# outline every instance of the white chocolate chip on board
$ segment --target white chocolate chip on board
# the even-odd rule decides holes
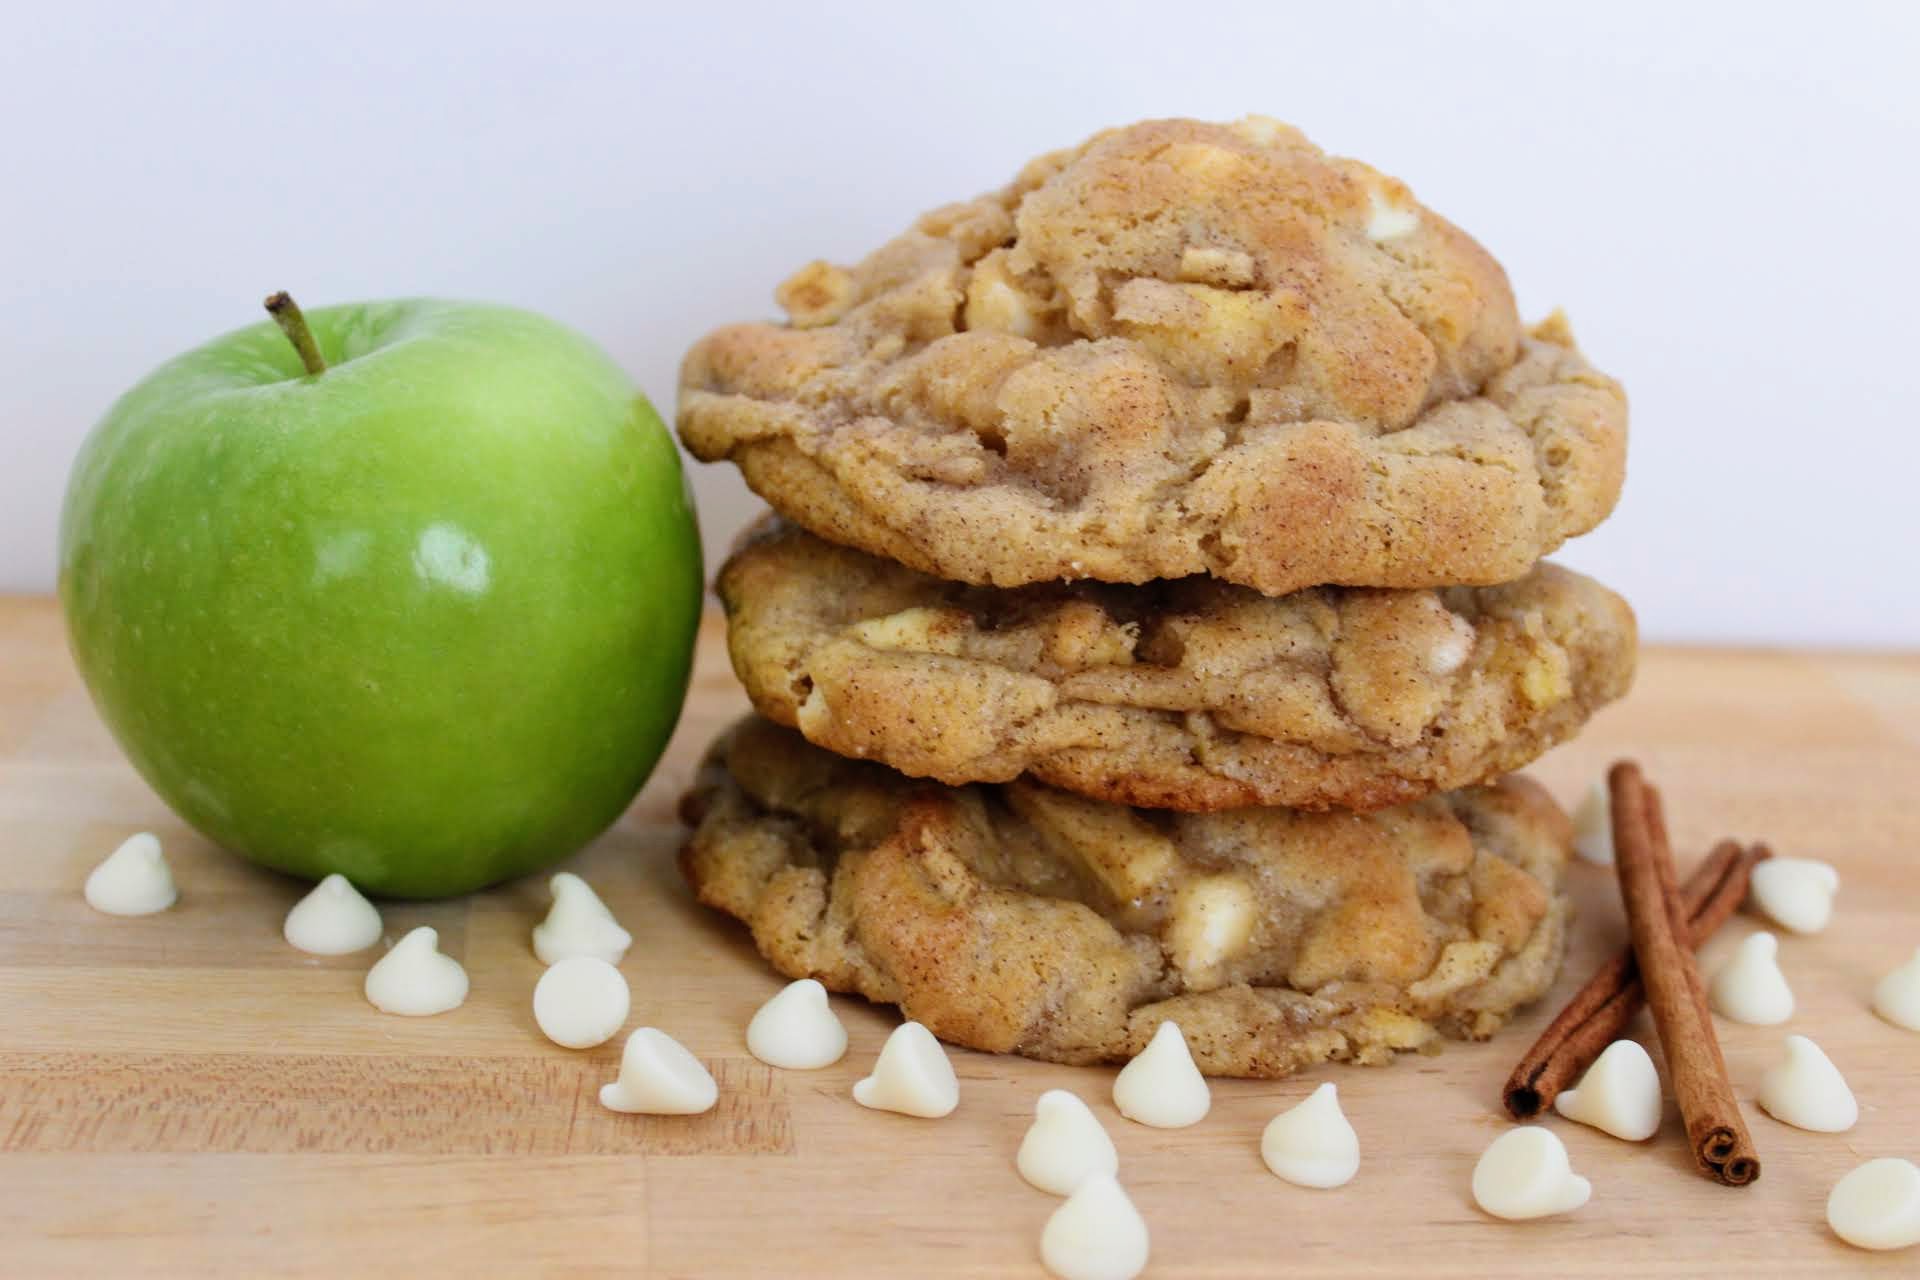
[[[617,1079],[603,1086],[598,1097],[603,1107],[613,1111],[659,1115],[689,1115],[705,1113],[715,1105],[718,1095],[717,1085],[707,1068],[674,1038],[653,1027],[640,1027],[630,1035],[624,1047]]]
[[[1147,1046],[1120,1071],[1113,1084],[1113,1101],[1122,1114],[1135,1122],[1158,1128],[1182,1128],[1203,1120],[1210,1107],[1210,1089],[1194,1062],[1179,1026],[1169,1019],[1161,1022]]]
[[[942,1046],[926,1027],[910,1020],[894,1030],[886,1041],[870,1074],[855,1084],[852,1097],[862,1106],[925,1118],[942,1118],[956,1109],[959,1098],[957,1078]]]
[[[1036,1103],[1035,1118],[1023,1138],[1016,1157],[1016,1168],[1023,1178],[1038,1189],[1060,1196],[1070,1195],[1091,1173],[1118,1174],[1118,1155],[1111,1138],[1089,1108],[1076,1094],[1055,1088],[1042,1093]]]
[[[407,1016],[431,1016],[450,1011],[464,1003],[469,991],[469,977],[458,961],[439,951],[437,930],[422,925],[406,934],[368,970],[364,982],[364,993],[369,1002],[385,1013]]]
[[[141,832],[126,839],[88,875],[83,892],[88,904],[101,913],[122,916],[136,916],[156,913],[172,906],[178,899],[177,889],[158,838],[151,833]]]

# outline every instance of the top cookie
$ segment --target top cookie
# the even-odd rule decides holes
[[[947,579],[1006,587],[1069,577],[1133,583],[1205,573],[1276,595],[1320,584],[1411,587],[1505,582],[1609,513],[1623,479],[1627,408],[1619,385],[1586,365],[1561,317],[1523,333],[1502,268],[1467,235],[1418,204],[1403,185],[1357,162],[1328,156],[1286,125],[1255,118],[1229,125],[1161,120],[1101,134],[1078,148],[1037,159],[1001,192],[934,211],[851,270],[813,262],[777,290],[789,322],[726,326],[696,344],[682,367],[679,431],[697,457],[734,460],[772,506],[818,534]]]

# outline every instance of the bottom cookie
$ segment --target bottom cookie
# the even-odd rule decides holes
[[[1569,906],[1556,890],[1569,846],[1569,822],[1541,788],[1518,777],[1365,814],[1253,808],[1196,815],[1126,808],[1023,782],[948,788],[833,755],[766,721],[748,717],[718,738],[682,809],[694,830],[680,863],[699,899],[746,922],[760,951],[779,972],[891,1004],[956,1045],[1076,1064],[1123,1059],[1139,1051],[1162,1020],[1177,1020],[1205,1073],[1278,1078],[1323,1060],[1381,1063],[1444,1035],[1481,1039],[1552,984],[1563,954]]]

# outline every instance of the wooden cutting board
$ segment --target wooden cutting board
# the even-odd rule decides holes
[[[1334,1066],[1287,1082],[1217,1082],[1212,1115],[1187,1131],[1153,1131],[1119,1119],[1108,1099],[1111,1074],[955,1051],[963,1102],[946,1121],[915,1120],[861,1110],[847,1096],[895,1020],[889,1011],[838,999],[853,1042],[844,1062],[816,1073],[773,1072],[745,1054],[742,1027],[778,984],[734,926],[693,904],[676,876],[674,802],[706,740],[744,707],[710,619],[686,716],[666,761],[625,820],[575,861],[638,938],[623,967],[634,987],[634,1021],[666,1028],[711,1064],[723,1091],[717,1111],[697,1119],[614,1116],[594,1101],[620,1048],[561,1051],[533,1028],[529,995],[540,970],[527,939],[547,900],[542,876],[459,901],[388,910],[389,934],[429,921],[472,974],[472,998],[453,1014],[418,1021],[375,1014],[359,991],[366,959],[314,960],[283,945],[278,926],[302,887],[215,851],[170,815],[117,754],[74,675],[50,601],[0,598],[0,1272],[10,1276],[654,1274],[665,1276],[1038,1276],[1037,1237],[1055,1201],[1018,1180],[1011,1160],[1040,1090],[1071,1087],[1092,1103],[1120,1146],[1123,1178],[1152,1229],[1152,1276],[1341,1275],[1916,1274],[1920,1252],[1874,1256],[1841,1246],[1823,1226],[1827,1189],[1867,1157],[1920,1157],[1920,1036],[1881,1024],[1866,1007],[1872,982],[1920,943],[1920,659],[1655,649],[1631,698],[1534,769],[1569,803],[1612,757],[1635,754],[1664,789],[1683,862],[1721,835],[1765,836],[1782,852],[1831,859],[1844,877],[1837,922],[1824,936],[1784,940],[1781,958],[1802,1006],[1790,1029],[1813,1035],[1852,1081],[1863,1117],[1848,1135],[1810,1135],[1750,1113],[1765,1172],[1756,1186],[1731,1191],[1696,1177],[1674,1123],[1640,1147],[1555,1119],[1594,1200],[1573,1217],[1511,1226],[1478,1214],[1467,1192],[1474,1159],[1507,1125],[1496,1099],[1503,1076],[1551,1011],[1543,1005],[1493,1041],[1371,1069]],[[1323,1079],[1335,1080],[1364,1147],[1359,1179],[1338,1192],[1302,1191],[1270,1177],[1257,1156],[1263,1123]],[[159,832],[183,892],[174,911],[134,921],[94,915],[79,895],[85,873],[126,834]],[[1576,865],[1577,942],[1554,1005],[1625,932],[1609,873]],[[1783,1031],[1722,1025],[1735,1088],[1748,1100]],[[1740,917],[1719,945],[1756,927]]]

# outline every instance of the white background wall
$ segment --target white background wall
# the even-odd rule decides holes
[[[1634,406],[1631,482],[1614,522],[1560,554],[1629,594],[1655,639],[1920,645],[1920,416],[1912,401],[1920,340],[1920,5],[1211,3],[719,4],[309,4],[284,7],[248,4],[7,6],[0,55],[0,590],[49,587],[58,496],[80,436],[118,392],[168,355],[254,318],[263,293],[284,286],[308,303],[424,293],[501,299],[553,313],[603,341],[670,414],[677,358],[690,339],[718,321],[771,312],[772,285],[809,257],[855,258],[927,207],[999,184],[1026,158],[1110,124],[1155,115],[1273,114],[1400,177],[1504,259],[1529,315],[1565,303],[1592,358],[1628,383]],[[698,482],[711,549],[754,508],[728,470],[701,467]]]

